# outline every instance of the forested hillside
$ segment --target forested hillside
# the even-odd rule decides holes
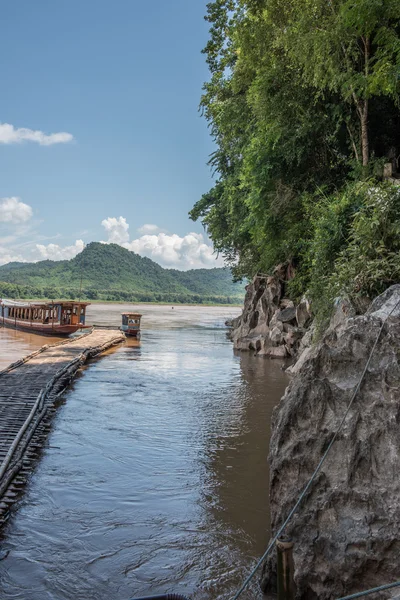
[[[93,242],[73,259],[62,261],[43,261],[36,263],[10,263],[0,267],[0,296],[16,298],[73,298],[107,300],[185,302],[236,303],[242,301],[244,285],[239,283],[233,283],[229,269],[202,269],[183,272],[163,268],[151,260],[129,251],[116,244],[104,244]]]
[[[217,147],[209,162],[217,176],[215,186],[198,201],[191,212],[192,218],[203,222],[217,250],[223,253],[237,277],[252,276],[259,271],[268,272],[278,263],[287,263],[292,276],[287,291],[294,299],[307,292],[318,315],[323,315],[335,295],[345,293],[361,303],[400,279],[400,190],[395,179],[400,151],[400,0],[335,0],[217,0],[208,4],[207,20],[210,24],[210,36],[205,52],[210,73],[201,101],[203,113],[209,124]]]

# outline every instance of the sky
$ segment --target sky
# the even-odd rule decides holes
[[[192,222],[187,215],[191,207],[213,184],[207,161],[213,147],[207,124],[198,111],[202,85],[209,76],[202,50],[207,41],[209,24],[204,21],[207,0],[71,0],[64,2],[49,0],[15,0],[3,5],[0,44],[2,87],[0,106],[0,265],[15,260],[30,261],[72,258],[91,241],[115,242],[167,267],[183,269],[222,266],[222,258],[216,256],[201,224]]]

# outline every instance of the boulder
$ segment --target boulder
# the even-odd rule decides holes
[[[289,329],[283,336],[286,344],[290,346],[297,346],[304,334],[304,330],[298,329],[300,328],[293,328]]]
[[[333,313],[330,320],[329,329],[335,329],[345,324],[349,317],[355,316],[356,312],[355,309],[349,299],[345,297],[339,297],[334,300],[334,306]]]
[[[262,349],[259,353],[261,355],[272,358],[276,358],[283,359],[288,357],[287,351],[284,345],[279,345],[281,346],[266,347]]]
[[[238,350],[254,350],[261,355],[265,355],[264,350],[273,346],[286,345],[286,350],[280,350],[280,354],[293,356],[297,355],[300,335],[284,337],[283,333],[288,334],[297,323],[296,319],[297,309],[292,300],[283,296],[285,278],[288,274],[288,265],[282,264],[275,269],[273,275],[257,275],[250,284],[246,286],[246,293],[243,311],[241,315],[227,324],[231,328],[228,334],[234,344],[234,348]],[[255,337],[261,341],[261,345],[254,342]],[[302,327],[298,331],[304,333]]]
[[[283,341],[283,337],[284,337],[281,329],[276,326],[270,331],[269,335],[271,342],[272,340],[273,344],[278,345],[282,343]]]
[[[308,355],[299,366],[273,416],[270,460],[271,530],[275,532],[287,516],[313,472],[339,425],[367,362],[383,320],[398,302],[398,306],[385,323],[358,395],[351,408],[341,432],[302,504],[285,530],[294,542],[295,577],[298,600],[328,600],[398,580],[400,547],[400,339],[400,286],[394,286],[373,302],[366,315],[341,317],[327,331],[319,343],[307,349]],[[262,585],[263,591],[273,591],[275,575],[274,556],[263,565]]]
[[[377,297],[371,304],[366,314],[372,315],[378,318],[386,318],[390,314],[394,317],[400,317],[400,284],[396,284],[387,289],[384,293]]]
[[[296,317],[296,308],[293,306],[280,310],[277,316],[277,319],[283,323],[294,321]]]
[[[243,311],[240,317],[236,319],[233,325],[233,329],[230,334],[236,349],[244,349],[249,347],[249,338],[261,336],[266,339],[269,338],[270,331],[273,327],[268,326],[272,317],[279,309],[279,304],[281,299],[282,287],[280,280],[276,275],[268,276],[257,275],[253,280],[246,288],[246,293]]]
[[[254,336],[249,336],[243,337],[236,341],[235,346],[235,350],[246,351],[252,351],[257,352],[262,349],[264,339],[262,335],[257,336],[253,335]]]
[[[288,308],[293,308],[294,306],[294,305],[293,301],[287,298],[282,298],[281,302],[280,303],[280,307],[281,309]]]
[[[278,320],[278,318],[279,310],[276,310],[270,320],[269,325],[270,328],[277,327],[279,327],[283,332],[283,329],[284,327],[282,322]]]
[[[309,302],[304,295],[300,302],[296,308],[296,320],[299,327],[305,327],[311,319],[311,307]]]

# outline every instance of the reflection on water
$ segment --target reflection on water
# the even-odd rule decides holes
[[[196,599],[228,598],[248,572],[255,558],[263,552],[268,536],[268,476],[267,459],[271,410],[282,394],[287,379],[278,363],[244,354],[235,356],[221,324],[239,311],[229,308],[145,307],[141,310],[144,314],[141,345],[134,340],[92,363],[74,383],[56,417],[47,448],[18,509],[8,525],[2,545],[6,556],[0,563],[0,586],[3,599],[44,600],[110,600],[126,600],[135,596],[169,592],[184,593]],[[106,322],[111,311],[116,322],[125,306],[91,306],[93,320]],[[260,595],[256,584],[246,598]]]
[[[0,326],[0,371],[9,365],[9,364],[34,351],[46,344],[51,344],[61,340],[62,338],[51,336],[43,336],[21,331],[14,329]]]

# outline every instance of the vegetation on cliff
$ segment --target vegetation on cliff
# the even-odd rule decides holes
[[[241,303],[243,296],[244,284],[233,283],[230,270],[221,268],[192,270],[184,272],[164,268],[148,258],[144,258],[116,244],[104,244],[93,242],[73,259],[55,262],[48,260],[35,263],[10,263],[0,267],[0,297],[23,298],[77,298],[93,300],[178,302],[195,303]]]
[[[384,163],[391,163],[395,171],[400,150],[400,0],[216,0],[209,3],[206,19],[210,22],[210,38],[204,50],[211,75],[204,87],[201,106],[217,145],[209,163],[218,175],[214,187],[197,202],[190,214],[194,220],[201,219],[218,251],[223,253],[237,278],[269,272],[276,263],[288,262],[295,274],[287,289],[294,300],[308,290],[317,311],[323,312],[326,301],[339,291],[355,296],[370,297],[399,280],[400,190],[383,179]]]

